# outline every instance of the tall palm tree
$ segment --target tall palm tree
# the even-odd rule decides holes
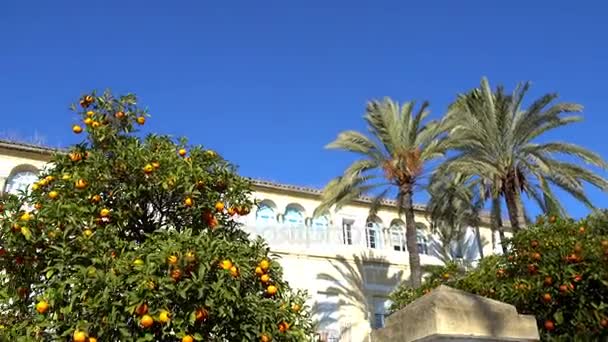
[[[522,201],[521,194],[525,193],[535,200],[543,211],[561,213],[565,212],[553,190],[554,186],[562,189],[589,207],[594,208],[584,191],[584,184],[587,183],[604,191],[608,190],[608,181],[584,166],[558,159],[560,155],[567,155],[603,169],[607,168],[606,162],[598,155],[577,145],[564,142],[536,142],[543,134],[556,128],[580,121],[583,117],[576,115],[561,115],[582,111],[582,106],[574,103],[553,103],[558,94],[547,94],[534,101],[527,109],[522,109],[522,103],[530,85],[529,83],[519,84],[511,94],[507,94],[501,85],[492,91],[486,78],[482,78],[480,87],[460,96],[451,106],[446,118],[451,124],[452,130],[450,136],[459,154],[447,161],[442,167],[448,171],[480,176],[491,186],[492,198],[496,201],[499,197],[505,199],[511,225],[514,231],[520,229],[526,217]]]
[[[481,257],[483,257],[482,244],[479,231],[480,217],[480,213],[484,206],[485,200],[479,193],[480,186],[478,180],[472,177],[461,174],[446,174],[434,173],[429,185],[427,189],[430,196],[427,206],[427,215],[432,224],[433,230],[439,233],[441,240],[444,240],[442,244],[446,249],[444,253],[450,252],[450,246],[454,241],[458,244],[457,248],[463,248],[461,241],[465,234],[468,227],[472,227],[476,232],[479,252]]]
[[[406,241],[409,257],[412,287],[420,287],[421,279],[420,260],[416,240],[416,226],[413,205],[413,195],[423,176],[423,168],[428,161],[441,156],[447,147],[447,141],[443,137],[443,124],[432,120],[424,126],[423,121],[429,115],[427,101],[414,113],[415,102],[407,102],[402,105],[387,98],[382,101],[368,102],[364,118],[368,126],[369,136],[356,131],[345,131],[340,133],[335,141],[327,145],[326,148],[344,150],[358,154],[361,158],[351,164],[342,175],[329,182],[323,191],[321,205],[315,210],[315,215],[326,212],[333,206],[338,210],[344,205],[361,195],[377,191],[369,213],[373,215],[377,211],[382,199],[387,197],[392,191],[396,191],[400,215],[404,213],[406,224]]]

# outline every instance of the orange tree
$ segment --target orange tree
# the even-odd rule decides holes
[[[417,290],[404,286],[400,287],[392,294],[393,304],[392,310],[397,310],[442,284],[512,304],[523,314],[530,314],[536,317],[543,341],[604,340],[608,335],[608,212],[599,212],[579,221],[552,217],[539,219],[536,225],[520,232],[507,242],[509,251],[507,255],[493,256],[483,259],[477,268],[469,272],[464,272],[452,264],[432,270],[423,286]]]
[[[55,155],[49,170],[44,172],[28,193],[4,199],[0,205],[0,338],[9,341],[184,341],[301,341],[310,338],[312,329],[308,308],[304,305],[305,293],[291,290],[282,277],[281,268],[261,239],[252,240],[239,228],[238,217],[249,213],[253,205],[250,199],[250,183],[236,174],[234,168],[213,151],[187,146],[185,140],[176,142],[165,136],[150,135],[142,139],[135,134],[137,126],[145,124],[147,113],[137,107],[135,96],[129,95],[116,98],[108,93],[98,96],[94,93],[83,97],[73,108],[84,122],[73,126],[73,132],[86,134],[86,140],[70,149],[69,153]]]

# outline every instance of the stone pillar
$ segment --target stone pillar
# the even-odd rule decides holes
[[[387,317],[385,328],[374,330],[371,335],[371,342],[472,342],[527,341],[540,341],[535,318],[529,315],[519,315],[514,306],[501,302],[445,286],[440,286],[428,294],[418,299],[409,305]]]

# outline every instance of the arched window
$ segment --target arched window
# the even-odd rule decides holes
[[[29,186],[36,182],[38,178],[37,172],[33,171],[33,167],[31,168],[23,168],[19,171],[13,171],[11,175],[8,178],[5,185],[4,192],[16,195],[21,191],[23,191]]]
[[[376,218],[369,218],[366,225],[366,237],[367,247],[370,248],[378,249],[382,247],[381,244],[382,241],[381,236],[381,221]]]
[[[406,250],[406,246],[405,231],[403,221],[396,219],[391,222],[390,235],[392,249],[396,251],[400,251],[405,252]]]
[[[305,226],[303,209],[296,205],[288,205],[285,212],[284,217],[284,224],[290,227],[303,227]]]
[[[423,254],[428,255],[428,242],[426,230],[426,226],[422,223],[416,223],[416,238],[418,250],[419,254]]]
[[[321,231],[326,231],[328,228],[329,224],[329,220],[327,216],[320,216],[312,219],[312,227],[314,230]]]
[[[258,209],[256,212],[256,224],[264,226],[265,225],[269,225],[276,224],[276,214],[274,209],[275,207],[273,202],[267,201],[262,201],[259,205]]]

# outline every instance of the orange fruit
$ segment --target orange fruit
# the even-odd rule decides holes
[[[92,111],[87,111],[86,113],[87,117],[92,117],[95,113]]]
[[[229,270],[233,265],[231,261],[228,259],[226,259],[222,261],[221,260],[220,267],[225,270]]]
[[[233,207],[229,207],[227,211],[230,216],[234,216],[237,212],[235,208]]]
[[[170,275],[173,280],[177,282],[178,281],[179,281],[182,275],[182,273],[180,269],[176,269],[172,271]]]
[[[58,197],[58,192],[56,191],[53,191],[49,192],[48,196],[50,199],[54,199]]]
[[[119,119],[120,119],[124,118],[125,114],[124,112],[120,111],[119,111],[115,113],[115,117]]]
[[[172,255],[167,258],[167,260],[168,264],[172,265],[176,265],[178,262],[178,257],[174,255]]]
[[[51,175],[49,175],[44,178],[47,182],[51,182],[55,180],[55,177]]]
[[[230,269],[230,272],[233,277],[237,277],[239,275],[238,270],[236,266],[232,266]]]
[[[182,148],[178,150],[178,154],[182,157],[184,157],[187,153],[186,149]]]
[[[86,124],[87,126],[92,124],[93,120],[89,117],[85,118],[83,122],[84,122],[85,126]]]
[[[583,226],[579,227],[579,233],[581,233],[581,234],[585,233],[585,228],[586,227]]]
[[[536,261],[540,261],[541,259],[541,254],[539,253],[532,253],[532,256],[531,254],[532,259]]]
[[[87,338],[87,337],[85,332],[76,330],[73,334],[73,342],[85,342]]]
[[[80,153],[76,152],[72,152],[68,154],[71,161],[76,162],[81,160],[82,159],[82,155]]]
[[[193,201],[192,198],[188,197],[187,196],[184,200],[184,205],[187,207],[191,207],[193,205]]]
[[[142,266],[144,265],[144,261],[143,260],[138,258],[133,261],[133,266]]]
[[[543,301],[548,302],[546,303],[551,302],[552,298],[550,294],[549,293],[545,293],[542,297]]]
[[[83,130],[81,126],[77,125],[73,125],[72,127],[72,131],[77,134],[80,134]]]
[[[137,315],[142,316],[148,313],[148,308],[149,310],[147,303],[142,303],[136,307],[135,312]]]
[[[146,314],[141,318],[140,323],[143,328],[147,328],[151,327],[154,323],[154,322],[153,318],[149,315]]]
[[[261,282],[264,283],[268,283],[270,280],[270,278],[268,274],[263,274],[260,278]]]
[[[553,280],[552,277],[548,276],[546,278],[545,276],[544,285],[546,286],[550,286],[553,284]]]
[[[272,285],[271,285],[267,287],[267,292],[269,295],[273,295],[277,293],[278,290],[276,286]]]
[[[42,209],[42,204],[40,203],[36,203],[34,207],[36,207],[34,208],[38,210]]]
[[[296,304],[293,304],[292,307],[292,311],[297,313],[298,312],[299,312],[301,308],[300,305]]]
[[[266,259],[264,259],[260,261],[259,266],[265,273],[269,268],[270,266],[270,262]]]
[[[270,336],[266,334],[262,334],[260,337],[260,342],[270,342],[272,340]]]
[[[99,203],[101,200],[101,196],[99,195],[93,195],[91,198],[91,202],[94,203]]]
[[[261,267],[258,266],[258,267],[255,268],[255,274],[259,276],[261,276],[265,273],[264,272],[261,268]]]
[[[559,287],[559,291],[562,293],[564,293],[568,292],[568,286],[566,285],[560,285]]]
[[[88,229],[85,229],[83,232],[83,233],[85,237],[89,237],[93,234],[92,230]]]
[[[192,342],[194,341],[193,337],[189,335],[185,335],[182,339],[181,341],[184,342]]]
[[[47,312],[49,307],[49,304],[45,301],[44,300],[39,302],[36,305],[36,310],[41,314],[43,314]]]
[[[146,124],[145,123],[146,120],[145,117],[141,116],[139,117],[137,117],[136,122],[140,125]]]
[[[165,310],[161,310],[160,314],[159,315],[159,322],[163,323],[164,324],[170,321],[170,314],[169,312]]]
[[[600,321],[600,325],[605,328],[608,328],[608,319],[603,319]]]
[[[31,219],[31,215],[27,212],[24,213],[20,216],[20,220],[25,221],[29,221]]]
[[[104,208],[100,210],[100,216],[103,217],[108,217],[110,214],[110,210],[106,208]]]
[[[555,325],[554,325],[553,321],[549,320],[546,320],[544,324],[544,328],[548,331],[551,331],[555,329]]]
[[[87,183],[84,179],[80,179],[75,182],[75,188],[81,190],[87,187]]]
[[[445,273],[442,275],[443,279],[448,280],[450,278],[450,274],[449,273]]]
[[[89,337],[88,342],[97,342],[97,339],[94,337]]]
[[[216,156],[216,153],[215,152],[211,150],[207,150],[206,152],[205,150],[205,155],[207,155],[207,156],[212,158]]]
[[[156,169],[160,168],[160,163],[155,161],[156,162],[153,162],[151,163],[154,168]]]
[[[223,203],[223,202],[218,201],[215,205],[215,209],[218,211],[223,211],[224,207],[225,207]]]
[[[144,173],[148,174],[152,173],[154,169],[153,165],[149,164],[146,164],[143,169]]]
[[[39,189],[39,185],[38,183],[33,183],[35,184],[32,184],[31,188],[34,192],[35,191]]]

